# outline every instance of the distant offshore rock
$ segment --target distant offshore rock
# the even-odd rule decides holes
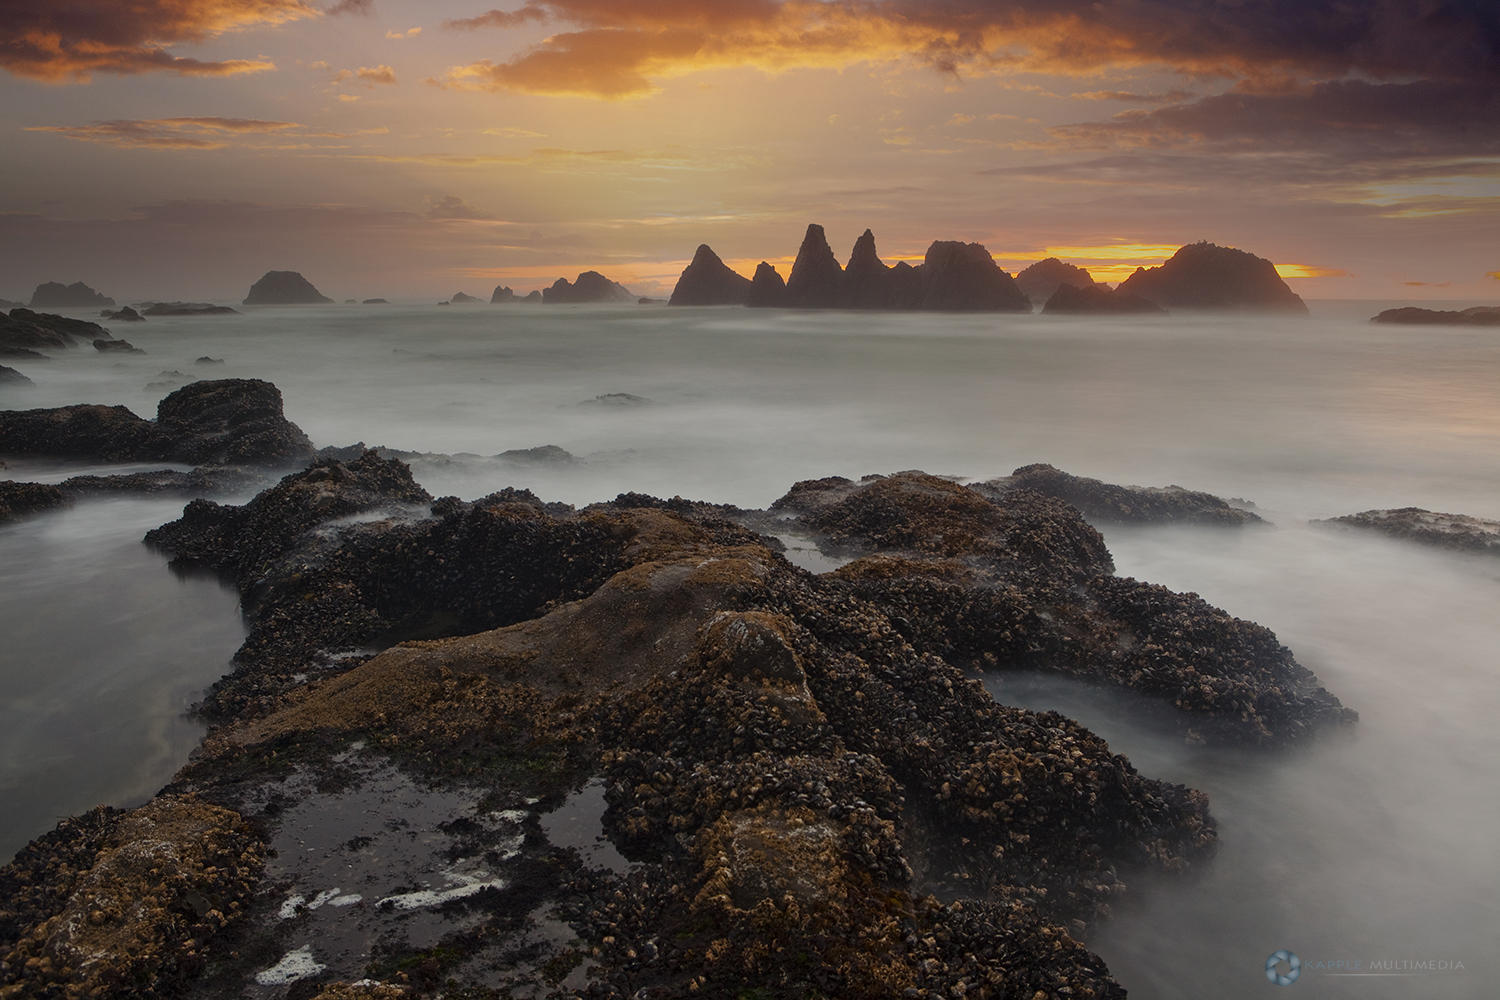
[[[1176,486],[1161,488],[1113,485],[1094,479],[1074,476],[1046,464],[1033,464],[1015,470],[1011,476],[975,485],[975,489],[992,498],[1011,490],[1027,490],[1070,503],[1093,522],[1120,524],[1190,524],[1229,527],[1265,522],[1254,513],[1234,506],[1217,496]]]
[[[112,307],[116,305],[115,300],[96,291],[79,280],[71,285],[64,285],[59,282],[48,282],[38,285],[33,294],[30,304],[31,308],[91,308]]]
[[[508,303],[518,300],[511,288],[507,286],[497,286],[494,290],[489,304],[497,304]]]
[[[576,405],[590,407],[631,408],[652,405],[653,401],[647,398],[629,393],[611,393],[597,396],[592,399],[582,401]]]
[[[753,282],[729,268],[706,243],[698,247],[692,262],[683,271],[675,287],[668,304],[675,306],[692,306],[747,305]]]
[[[1241,250],[1219,246],[1205,241],[1184,246],[1160,267],[1138,269],[1117,287],[1119,291],[1139,295],[1168,309],[1231,310],[1309,315],[1305,302],[1277,274],[1273,262]]]
[[[478,304],[485,301],[478,297],[465,294],[467,293],[460,292],[454,294],[449,301],[453,304]]]
[[[1485,307],[1481,306],[1458,311],[1433,310],[1416,307],[1406,307],[1384,310],[1370,320],[1375,323],[1409,325],[1457,325],[1490,326],[1500,325],[1500,307]]]
[[[207,303],[165,302],[146,303],[142,315],[149,317],[215,315],[239,315],[238,311],[230,307]]]
[[[1019,288],[1035,303],[1047,303],[1064,283],[1079,289],[1094,287],[1096,283],[1091,275],[1085,268],[1065,263],[1055,257],[1050,257],[1027,266],[1014,277]]]
[[[113,321],[132,322],[144,322],[145,318],[133,308],[127,306],[117,311],[113,311],[105,310],[100,317]]]
[[[1118,289],[1113,290],[1098,284],[1080,288],[1064,282],[1048,300],[1042,310],[1043,314],[1092,315],[1167,314],[1167,310],[1142,296]]]
[[[786,283],[774,266],[763,260],[756,269],[747,299],[747,306],[755,308],[778,308],[787,306]]]
[[[823,226],[810,223],[786,283],[787,305],[796,308],[838,308],[844,306],[844,273],[826,239]]]
[[[1311,523],[1375,531],[1393,538],[1451,550],[1500,556],[1500,522],[1458,514],[1432,512],[1421,508],[1409,508],[1371,510]]]
[[[101,338],[93,341],[94,348],[101,353],[122,353],[145,354],[144,350],[136,347],[123,339],[107,339]]]
[[[637,296],[622,285],[595,271],[587,271],[579,274],[575,282],[570,282],[565,278],[560,278],[540,295],[544,304],[582,304],[635,303]]]
[[[362,301],[362,304],[366,305],[381,304],[389,304],[385,298],[370,298]]]
[[[297,271],[269,271],[251,287],[248,295],[243,301],[243,305],[286,305],[309,304],[331,304],[334,300],[323,295]]]

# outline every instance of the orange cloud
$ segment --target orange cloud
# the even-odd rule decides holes
[[[7,2],[0,7],[0,67],[16,76],[52,82],[88,82],[93,72],[128,74],[162,71],[191,76],[221,76],[275,69],[274,64],[263,60],[202,61],[170,54],[168,46],[198,42],[232,31],[317,16],[318,11],[305,0],[136,0],[127,4],[114,0],[75,0],[69,3]]]
[[[374,67],[360,67],[355,75],[361,80],[365,81],[367,85],[386,84],[393,84],[397,83],[394,71],[389,65],[381,65]]]
[[[59,133],[83,141],[114,145],[162,149],[215,149],[225,147],[232,136],[254,133],[274,133],[302,127],[296,123],[220,117],[184,117],[152,120],[116,120],[96,122],[85,126],[32,126],[25,130]]]
[[[1495,279],[1500,282],[1500,270],[1495,272],[1489,272],[1485,275]]]
[[[555,34],[505,62],[480,61],[451,69],[446,84],[456,88],[615,98],[645,95],[659,88],[656,81],[706,69],[747,66],[774,72],[794,67],[841,68],[861,63],[909,60],[954,75],[1033,71],[1082,76],[1115,67],[1162,67],[1189,75],[1235,78],[1252,90],[1307,78],[1330,79],[1355,71],[1380,78],[1419,75],[1482,79],[1493,73],[1482,15],[1460,11],[1440,20],[1394,4],[1333,5],[1305,0],[1270,0],[1252,5],[1203,4],[1194,0],[1141,0],[1127,5],[1036,0],[736,0],[648,0],[627,4],[612,0],[527,0],[523,7],[445,23],[455,29],[508,28],[549,20],[579,29]],[[1131,95],[1130,99],[1166,103],[1180,98],[1170,95]],[[1099,92],[1101,99],[1122,99],[1119,92]]]
[[[1289,264],[1276,264],[1275,268],[1279,276],[1283,278],[1350,277],[1349,273],[1343,270],[1309,265]]]

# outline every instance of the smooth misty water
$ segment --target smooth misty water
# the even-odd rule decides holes
[[[413,467],[430,491],[472,498],[509,484],[580,505],[630,490],[762,507],[800,478],[906,469],[990,478],[1037,460],[1113,482],[1181,485],[1254,500],[1277,529],[1231,533],[1170,529],[1106,533],[1120,572],[1188,591],[1272,628],[1362,720],[1354,731],[1290,753],[1184,746],[1150,705],[1049,679],[1001,677],[996,695],[1014,703],[1063,709],[1104,735],[1145,773],[1207,790],[1224,841],[1214,863],[1194,878],[1156,883],[1138,879],[1117,920],[1089,939],[1136,997],[1239,997],[1277,988],[1263,978],[1264,956],[1285,947],[1304,959],[1298,994],[1332,997],[1483,997],[1499,979],[1500,781],[1500,564],[1305,525],[1310,518],[1406,504],[1500,519],[1500,331],[1371,327],[1375,303],[1314,304],[1313,320],[1190,318],[1079,321],[1034,317],[764,313],[733,309],[459,307],[282,309],[224,318],[159,320],[115,330],[150,353],[123,357],[81,353],[22,368],[38,388],[0,393],[0,407],[120,402],[148,415],[165,389],[143,390],[166,369],[192,377],[266,377],[283,388],[289,414],[321,445],[363,442],[419,451],[475,454]],[[88,710],[108,683],[122,685],[115,704],[141,734],[193,730],[179,719],[184,696],[221,671],[241,632],[232,596],[206,581],[179,581],[134,540],[178,509],[167,501],[103,501],[0,529],[3,712],[17,690],[56,709],[21,735],[0,727],[7,782],[24,778],[22,762],[70,754],[33,783],[54,798],[3,831],[16,844],[97,798],[124,802],[151,790],[107,773],[162,746],[159,737],[125,734],[104,749]],[[1332,978],[1312,964],[1342,961],[1462,961],[1464,970],[1420,978]],[[62,603],[100,578],[99,600],[127,601],[143,627],[110,634],[105,616]],[[551,443],[582,462],[523,465],[476,457]],[[614,392],[651,400],[634,408],[578,404]],[[227,360],[223,366],[194,366],[202,354]],[[193,647],[193,625],[214,637]]]

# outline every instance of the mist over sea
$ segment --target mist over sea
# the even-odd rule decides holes
[[[1185,591],[1270,628],[1362,721],[1354,728],[1289,752],[1186,745],[1163,707],[1130,695],[1037,675],[989,675],[989,689],[1007,703],[1060,710],[1103,735],[1144,774],[1202,788],[1219,823],[1221,847],[1208,867],[1177,880],[1124,876],[1132,891],[1112,922],[1086,937],[1135,998],[1262,997],[1266,955],[1287,948],[1305,964],[1295,995],[1331,998],[1490,998],[1500,967],[1500,563],[1306,523],[1370,508],[1412,506],[1500,519],[1500,329],[1374,326],[1365,321],[1386,303],[1312,301],[1313,318],[1179,316],[1118,319],[616,307],[431,306],[274,308],[239,316],[166,318],[111,327],[146,355],[74,353],[20,367],[37,388],[0,391],[0,409],[119,403],[149,417],[162,395],[194,378],[265,378],[281,387],[288,415],[321,446],[363,443],[451,457],[413,461],[414,474],[431,493],[473,499],[508,485],[579,505],[633,491],[764,508],[798,479],[912,470],[987,479],[1036,461],[1113,483],[1182,486],[1252,501],[1274,529],[1103,528],[1120,573]],[[0,528],[0,857],[84,808],[142,802],[172,775],[201,732],[183,711],[227,665],[244,634],[234,593],[208,577],[179,578],[138,541],[148,528],[177,517],[183,501],[111,497]],[[12,461],[0,477],[51,482],[99,467]],[[500,452],[556,444],[575,460],[495,460]],[[1449,962],[1443,970],[1396,977],[1329,973],[1411,970],[1411,961]]]

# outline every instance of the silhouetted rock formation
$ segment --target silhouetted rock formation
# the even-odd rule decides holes
[[[1491,326],[1500,325],[1500,307],[1475,307],[1461,311],[1432,310],[1418,307],[1402,307],[1383,311],[1371,318],[1371,322],[1386,324],[1419,325],[1462,325]]]
[[[1278,275],[1272,262],[1241,250],[1202,242],[1182,247],[1160,267],[1138,269],[1118,286],[1118,290],[1140,295],[1166,308],[1280,312],[1308,315],[1307,306]]]
[[[1396,509],[1371,510],[1312,523],[1375,531],[1394,538],[1452,550],[1500,556],[1500,522],[1456,514],[1432,512],[1424,509],[1411,507]]]
[[[334,300],[323,295],[297,271],[269,271],[252,286],[243,304],[252,305],[331,304]]]
[[[581,464],[582,460],[557,445],[545,445],[526,449],[513,449],[497,454],[494,458],[513,463],[525,465],[570,465]]]
[[[890,268],[881,261],[878,255],[874,236],[870,229],[866,229],[856,242],[852,250],[847,267],[844,272],[844,307],[856,309],[880,309],[891,308],[891,291]]]
[[[828,243],[822,226],[810,223],[786,284],[787,305],[796,308],[838,308],[844,305],[844,273]]]
[[[1167,310],[1139,295],[1124,290],[1112,290],[1102,285],[1093,285],[1083,288],[1064,283],[1057,288],[1042,310],[1044,314],[1093,315],[1151,314],[1166,314]]]
[[[115,300],[96,291],[80,281],[66,286],[58,282],[47,282],[39,285],[35,290],[30,303],[31,308],[89,308],[112,307],[116,305]]]
[[[70,501],[66,494],[57,486],[25,482],[0,481],[0,525],[28,514],[69,505]]]
[[[18,306],[8,316],[0,315],[0,348],[43,349],[69,349],[101,339],[107,340],[111,338],[110,332],[96,323],[64,317],[53,314],[38,313]]]
[[[549,288],[542,291],[541,298],[545,304],[589,304],[634,302],[637,296],[620,284],[595,271],[587,271],[578,275],[576,281],[571,283],[565,278],[560,278]]]
[[[629,393],[608,393],[578,403],[579,406],[594,407],[629,408],[652,405],[652,400]]]
[[[785,307],[788,303],[786,284],[774,266],[763,260],[757,267],[751,285],[746,304],[751,307],[767,307],[774,308]]]
[[[517,299],[512,289],[507,286],[497,286],[494,290],[489,304],[498,304],[511,302]]]
[[[113,321],[134,322],[141,322],[145,321],[143,316],[134,309],[128,306],[113,312],[106,310],[101,314],[101,318],[105,318]]]
[[[206,303],[166,302],[158,302],[147,305],[142,314],[148,317],[213,315],[239,315],[239,312],[231,307]]]
[[[362,304],[366,305],[377,304],[390,304],[385,298],[370,298],[362,301]]]
[[[1018,273],[1014,279],[1023,292],[1035,303],[1046,303],[1064,282],[1080,289],[1089,288],[1096,284],[1092,276],[1085,268],[1065,263],[1054,256],[1031,264]]]
[[[93,340],[93,345],[98,352],[105,353],[132,353],[145,354],[144,350],[135,347],[127,341],[120,339],[102,339]]]
[[[26,348],[6,346],[0,346],[0,358],[20,359],[38,361],[50,360],[49,356]]]
[[[540,290],[533,290],[524,296],[520,297],[516,301],[523,304],[539,304],[545,301],[544,293]]]
[[[752,281],[730,269],[706,243],[698,247],[694,258],[681,274],[669,301],[670,306],[687,306],[746,305],[749,299]]]
[[[0,298],[0,310],[9,310],[15,308],[24,306],[26,303]]]
[[[982,244],[936,240],[928,249],[921,270],[924,297],[923,308],[942,311],[1004,311],[1031,312],[1032,304],[1008,273],[1000,268]]]
[[[1073,505],[1093,522],[1121,524],[1159,524],[1176,523],[1234,527],[1252,523],[1265,523],[1255,513],[1233,506],[1217,496],[1176,486],[1161,488],[1113,485],[1094,479],[1073,476],[1046,464],[1035,464],[1016,469],[1011,476],[975,485],[976,490],[994,499],[1008,490],[1028,490],[1058,499]]]
[[[59,489],[70,494],[106,494],[173,495],[191,497],[231,494],[244,494],[249,491],[264,489],[272,484],[263,472],[239,466],[205,466],[186,472],[166,470],[102,476],[88,475],[71,477],[59,484]]]
[[[34,386],[33,381],[22,373],[9,367],[0,366],[0,387],[15,387]]]
[[[221,365],[225,363],[223,359],[215,359],[209,356],[201,356],[193,362],[197,365]]]
[[[190,464],[289,465],[304,461],[314,453],[309,440],[300,428],[285,419],[280,391],[273,384],[259,380],[228,379],[195,382],[168,395],[158,405],[156,422],[142,419],[123,406],[82,405],[23,411],[0,411],[0,454],[35,455],[88,458],[103,461],[166,461]]]
[[[454,294],[449,301],[454,304],[475,304],[484,302],[481,298],[468,295],[465,293],[460,292]]]

